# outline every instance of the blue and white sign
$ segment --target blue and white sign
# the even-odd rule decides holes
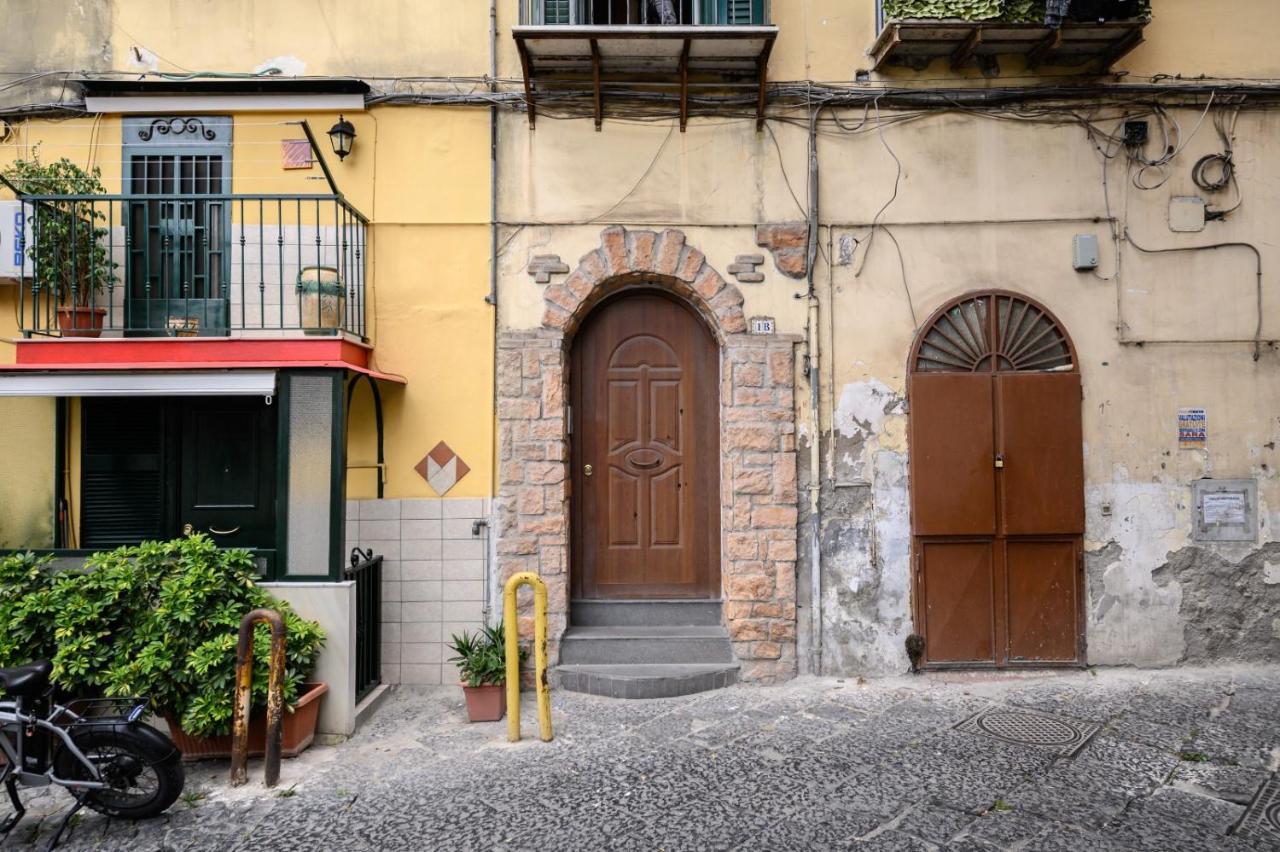
[[[17,278],[31,275],[31,259],[26,255],[25,248],[29,230],[24,205],[18,201],[0,201],[0,278]]]

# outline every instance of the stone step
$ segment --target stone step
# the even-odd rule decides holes
[[[562,665],[556,668],[561,689],[615,698],[636,699],[674,697],[692,694],[731,685],[736,682],[739,669],[737,664],[704,665],[694,664],[623,664],[619,665]]]
[[[721,626],[573,626],[566,630],[560,645],[560,662],[564,664],[730,664],[734,661],[727,631]]]
[[[722,602],[717,599],[692,599],[684,600],[573,600],[570,605],[570,621],[572,625],[587,626],[677,626],[686,625],[717,626],[721,624]]]

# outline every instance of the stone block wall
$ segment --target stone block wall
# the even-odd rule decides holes
[[[502,582],[518,571],[536,571],[548,585],[549,649],[554,662],[569,615],[569,441],[566,404],[567,356],[572,336],[590,309],[606,296],[633,288],[662,289],[688,302],[707,322],[721,346],[721,577],[725,619],[745,680],[772,681],[792,676],[796,669],[796,594],[797,506],[793,337],[746,334],[742,294],[733,283],[725,281],[679,230],[647,231],[609,227],[602,232],[600,247],[586,254],[563,284],[548,286],[541,329],[501,331],[497,343],[497,411],[499,430],[499,489],[495,517],[497,571]],[[520,624],[522,637],[531,635],[527,592]]]

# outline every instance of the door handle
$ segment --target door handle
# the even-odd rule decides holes
[[[585,464],[583,472],[584,472],[584,476],[589,477],[593,476],[593,468],[591,464]]]
[[[1003,454],[998,454],[995,456],[994,467],[997,469],[1003,469],[1005,465]]]
[[[230,535],[238,532],[241,528],[240,526],[236,526],[228,530],[221,530],[216,528],[210,527],[208,531],[215,535]]]
[[[194,534],[194,530],[193,525],[189,523],[185,523],[182,528],[182,536],[188,537]]]

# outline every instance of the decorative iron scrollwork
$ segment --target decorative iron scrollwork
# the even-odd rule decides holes
[[[350,563],[352,568],[356,568],[362,564],[370,561],[374,558],[374,554],[371,548],[363,551],[358,547],[353,547],[350,557]]]
[[[201,119],[197,118],[172,118],[168,119],[160,118],[152,121],[149,127],[138,129],[138,138],[144,142],[152,141],[153,135],[158,133],[162,136],[190,134],[200,136],[209,141],[215,141],[218,135],[214,129],[205,127]]]

